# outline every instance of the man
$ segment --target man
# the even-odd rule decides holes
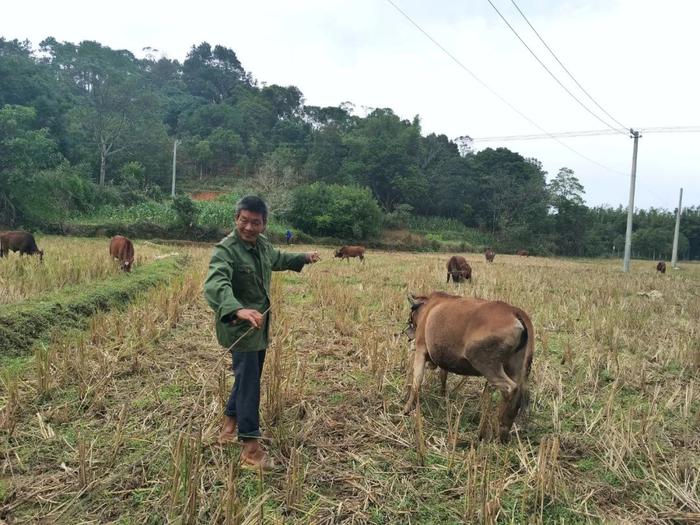
[[[219,442],[224,443],[235,441],[237,427],[239,439],[244,443],[241,455],[244,466],[267,469],[274,466],[259,442],[261,435],[259,425],[260,382],[266,350],[269,342],[271,272],[285,270],[301,271],[305,264],[318,262],[319,258],[318,252],[300,253],[286,253],[277,251],[263,234],[265,230],[268,212],[265,202],[257,196],[246,196],[235,205],[235,230],[214,247],[204,288],[205,298],[215,312],[217,340],[220,344],[232,352],[234,376],[235,380],[225,411]]]
[[[289,245],[291,241],[291,239],[293,235],[291,231],[289,230],[287,230],[286,233],[286,244]]]

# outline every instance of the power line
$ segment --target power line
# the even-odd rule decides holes
[[[607,112],[583,87],[570,72],[547,44],[516,3],[515,0],[511,0],[511,2],[532,30],[537,36],[541,42],[554,58],[557,62],[587,97],[606,115],[623,129],[629,129],[629,127],[624,125]]]
[[[614,130],[618,133],[626,135],[629,128],[624,128],[620,129],[612,126],[600,117],[589,108],[570,91],[552,72],[542,61],[527,44],[518,33],[501,13],[491,0],[487,0],[488,2],[508,27],[536,60],[549,74],[559,85],[563,89],[585,110],[598,120],[608,127]]]
[[[564,138],[587,137],[592,136],[615,135],[616,131],[605,129],[603,130],[571,131],[563,132],[557,132],[542,134],[529,134],[500,136],[478,137],[471,137],[471,140],[482,142],[507,141],[535,140],[540,139],[549,139],[553,137]],[[700,126],[668,126],[666,127],[640,127],[639,130],[646,134],[653,133],[700,133]]]
[[[515,107],[478,77],[420,26],[407,14],[402,10],[391,0],[386,0],[389,4],[403,16],[427,38],[449,57],[455,63],[466,72],[483,87],[502,102],[528,122],[557,142],[575,154],[591,163],[611,172],[621,174],[623,173],[608,167],[598,162],[579,152],[549,133],[545,129]]]

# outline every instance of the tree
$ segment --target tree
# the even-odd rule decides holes
[[[321,183],[315,183],[311,185],[298,187],[294,193],[294,200],[290,218],[294,226],[310,234],[334,236],[346,239],[367,239],[377,236],[381,229],[381,211],[377,202],[368,189],[355,186],[328,185]]]
[[[130,52],[122,50],[114,50],[92,41],[85,41],[76,46],[69,42],[60,43],[51,37],[41,43],[42,50],[47,54],[49,62],[59,75],[71,83],[78,97],[76,107],[69,112],[70,129],[77,140],[88,142],[99,150],[99,185],[105,185],[107,161],[110,157],[139,142],[139,137],[133,131],[138,128],[145,130],[151,129],[150,124],[163,123],[157,111],[157,105],[141,74],[138,62]]]
[[[346,134],[343,141],[347,154],[340,169],[340,178],[351,181],[370,188],[375,196],[386,210],[391,210],[394,205],[402,203],[412,204],[426,195],[427,184],[418,167],[417,159],[420,137],[420,124],[417,117],[413,121],[401,120],[389,109],[376,109],[365,119],[358,121],[357,125]]]
[[[204,42],[199,45],[192,47],[183,64],[183,79],[190,93],[195,96],[201,97],[209,102],[220,103],[229,98],[235,97],[237,93],[237,88],[250,88],[251,79],[244,69],[233,50],[217,45],[212,49],[210,43]]]
[[[546,189],[545,174],[539,162],[533,159],[525,159],[519,154],[504,148],[493,149],[488,148],[479,152],[471,159],[475,174],[475,183],[471,188],[474,193],[468,199],[473,203],[474,215],[479,225],[501,235],[517,228],[520,236],[514,242],[528,242],[534,233],[546,229],[547,205],[548,198]]]
[[[23,218],[23,210],[18,204],[18,196],[30,188],[39,171],[59,167],[65,160],[59,151],[56,142],[50,138],[47,128],[37,129],[36,110],[28,107],[8,105],[0,109],[0,223],[13,225]]]
[[[548,185],[548,189],[550,196],[552,206],[557,207],[562,203],[566,202],[572,204],[581,205],[585,204],[582,197],[585,192],[584,187],[574,175],[574,171],[566,167],[562,167],[556,176]]]

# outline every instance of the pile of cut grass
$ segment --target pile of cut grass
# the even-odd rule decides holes
[[[169,257],[138,267],[131,273],[120,272],[112,277],[82,285],[70,285],[34,298],[10,304],[0,305],[0,357],[11,357],[26,354],[36,342],[46,338],[49,332],[84,327],[88,319],[97,312],[128,304],[134,297],[149,288],[168,281],[181,272],[185,260],[181,257]]]

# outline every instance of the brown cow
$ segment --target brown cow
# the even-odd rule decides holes
[[[10,251],[16,252],[19,251],[20,255],[33,255],[38,254],[40,262],[42,262],[44,252],[38,248],[33,235],[24,231],[8,231],[0,234],[0,257],[8,256]]]
[[[495,253],[491,248],[487,248],[485,251],[485,257],[486,261],[492,263],[495,257]]]
[[[452,277],[453,282],[458,283],[464,280],[470,280],[472,271],[470,266],[464,257],[460,256],[452,256],[447,263],[447,281],[449,284],[450,276]]]
[[[527,380],[533,360],[535,332],[529,317],[523,310],[500,301],[489,301],[452,295],[441,292],[434,292],[427,296],[411,297],[411,311],[406,332],[410,339],[415,338],[416,345],[413,366],[413,377],[409,398],[404,408],[406,415],[414,408],[424,375],[425,368],[428,363],[441,368],[441,376],[449,372],[467,376],[482,376],[502,393],[499,436],[502,442],[508,441],[511,426],[520,409],[526,405],[528,400]]]
[[[656,271],[661,273],[664,274],[666,270],[666,263],[663,261],[659,261],[656,267]]]
[[[360,261],[364,263],[364,258],[365,248],[362,246],[343,246],[335,251],[335,258],[344,258],[349,262],[349,257],[359,257]]]
[[[522,249],[520,249],[516,251],[516,255],[525,257],[529,257],[529,253],[528,250]]]
[[[118,260],[121,269],[127,272],[130,272],[134,261],[134,248],[132,242],[127,238],[120,235],[115,235],[111,240],[109,250],[110,256]]]

